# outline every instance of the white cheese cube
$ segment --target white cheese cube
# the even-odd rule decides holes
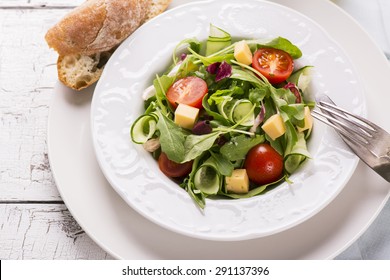
[[[192,129],[194,125],[197,120],[199,113],[199,109],[183,104],[179,104],[177,108],[176,107],[174,122],[181,127],[184,128],[188,129]]]
[[[286,130],[283,119],[282,118],[279,114],[276,114],[272,116],[263,124],[262,128],[267,135],[273,140],[274,140],[283,135],[286,131]]]
[[[246,169],[237,169],[233,171],[231,176],[229,177],[225,177],[226,186],[226,190],[229,192],[240,194],[244,194],[249,192],[249,179],[247,174]]]
[[[247,65],[253,64],[252,63],[252,53],[248,45],[245,41],[240,41],[235,45],[234,52],[234,56],[236,60],[240,63]]]
[[[313,125],[313,118],[310,111],[309,107],[306,106],[304,109],[305,110],[304,121],[304,126],[302,127],[297,127],[298,132],[302,132],[306,130],[311,129]]]

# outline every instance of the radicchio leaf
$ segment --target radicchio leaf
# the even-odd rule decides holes
[[[222,63],[218,62],[211,64],[205,70],[211,74],[216,75],[215,80],[217,82],[229,77],[232,75],[232,69],[231,65],[224,61]]]
[[[284,88],[289,90],[295,95],[296,99],[296,103],[300,103],[302,102],[302,98],[298,88],[294,83],[288,82],[284,87]]]
[[[225,78],[227,78],[231,76],[232,74],[232,66],[226,62],[224,60],[219,67],[217,71],[215,81],[218,82]]]
[[[221,64],[220,62],[215,62],[217,63],[210,64],[206,69],[207,73],[208,71],[209,73],[214,75],[218,73],[217,72]]]

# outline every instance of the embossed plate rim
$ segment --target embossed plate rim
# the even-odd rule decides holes
[[[254,227],[241,233],[240,222],[226,226],[226,224],[217,228],[211,234],[209,228],[213,221],[213,214],[209,209],[214,209],[224,207],[237,207],[237,205],[251,204],[253,201],[264,200],[267,196],[255,198],[237,202],[238,201],[207,201],[205,216],[191,212],[191,218],[200,219],[195,221],[206,222],[206,226],[202,225],[196,228],[178,223],[172,221],[172,216],[167,218],[164,212],[160,213],[161,208],[155,211],[153,203],[149,205],[143,205],[135,200],[143,200],[128,194],[129,190],[123,188],[123,180],[114,174],[116,171],[111,169],[107,164],[102,148],[97,127],[101,127],[102,123],[96,121],[103,116],[98,116],[97,112],[101,112],[103,107],[98,104],[107,93],[102,89],[110,83],[106,79],[110,71],[110,67],[120,67],[121,74],[126,74],[126,70],[121,66],[120,61],[126,58],[133,44],[136,44],[138,39],[154,24],[154,29],[163,23],[181,12],[185,13],[186,9],[206,5],[209,9],[213,1],[193,3],[172,10],[160,17],[150,22],[140,29],[123,44],[115,53],[113,57],[108,64],[100,81],[95,91],[92,104],[91,118],[93,141],[95,150],[99,164],[106,177],[114,188],[127,202],[130,205],[143,215],[161,226],[180,233],[194,237],[215,240],[238,240],[249,239],[269,235],[292,227],[297,224],[302,222],[318,212],[337,196],[351,175],[358,161],[355,156],[348,166],[352,167],[345,174],[337,189],[328,197],[326,201],[322,201],[315,209],[295,220],[276,228],[261,229]],[[311,20],[291,9],[272,3],[260,1],[235,1],[232,0],[223,2],[225,6],[234,3],[260,3],[265,6],[271,6],[288,14],[302,19],[307,24],[308,22],[314,24]],[[328,140],[337,141],[332,144],[340,148],[342,153],[348,153],[329,130],[322,128],[324,135],[330,135]],[[286,185],[275,190],[276,194],[284,188],[285,193],[292,190]],[[126,92],[116,87],[115,92],[118,96],[123,96]],[[195,207],[187,197],[185,203],[189,207]],[[173,194],[174,199],[183,195],[175,190]],[[104,101],[106,104],[110,102],[112,92],[108,92],[110,98]],[[244,209],[246,216],[240,218],[248,219],[248,210]],[[276,216],[280,213],[274,213],[275,217],[274,220],[285,218]],[[345,58],[342,54],[342,50],[338,50],[341,59]],[[333,47],[339,48],[336,43],[332,41]],[[170,184],[166,178],[162,178],[166,184]],[[297,209],[293,211],[307,211],[304,209]],[[233,228],[230,232],[225,231],[228,228]],[[319,26],[315,26],[324,32]],[[229,218],[235,218],[231,214]],[[146,81],[144,81],[143,88],[146,84]],[[153,177],[152,173],[147,175]],[[298,190],[293,190],[298,194]],[[259,220],[254,219],[254,221],[259,222]],[[149,159],[146,159],[152,164]],[[183,197],[180,197],[180,202]]]

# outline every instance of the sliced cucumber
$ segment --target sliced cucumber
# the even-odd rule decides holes
[[[211,24],[210,25],[210,31],[208,39],[206,45],[206,56],[208,56],[217,52],[231,45],[231,35],[225,31]]]
[[[255,119],[255,115],[253,109],[253,104],[248,100],[239,100],[239,103],[234,107],[233,114],[233,122],[238,123],[240,122],[240,125],[245,126],[253,126]]]
[[[229,96],[225,96],[223,101],[217,105],[217,108],[219,112],[225,119],[229,119],[228,115],[231,110],[231,108],[234,102],[231,101],[234,101],[232,97]]]
[[[209,37],[216,38],[225,38],[229,37],[230,39],[231,35],[229,33],[222,29],[212,24],[210,24],[210,26]]]
[[[154,134],[156,130],[157,122],[156,116],[153,114],[149,114],[147,115],[143,115],[137,119],[134,123],[131,128],[131,135],[132,141],[138,144],[143,144],[149,140]]]
[[[221,176],[218,172],[214,164],[209,164],[207,160],[206,162],[202,164],[200,168],[196,171],[194,178],[194,185],[196,189],[197,189],[203,193],[208,195],[212,195],[217,194],[220,188],[221,184]]]
[[[255,118],[254,112],[250,113],[253,109],[253,104],[249,100],[245,99],[240,100],[234,99],[230,97],[226,97],[225,100],[217,105],[218,110],[221,115],[225,118],[234,123],[239,123],[244,126],[253,126]]]
[[[194,183],[195,187],[203,193],[209,195],[217,194],[219,189],[221,180],[220,181],[220,176],[214,168],[209,166],[202,166],[196,173],[194,179]]]

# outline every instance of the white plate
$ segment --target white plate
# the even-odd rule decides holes
[[[78,222],[94,241],[116,258],[129,259],[324,259],[334,257],[360,236],[381,210],[389,195],[388,184],[361,163],[349,182],[335,200],[319,213],[307,221],[289,230],[267,237],[246,241],[224,243],[195,239],[172,233],[150,222],[134,211],[121,199],[104,178],[95,159],[90,132],[90,103],[93,92],[93,87],[81,93],[75,93],[58,83],[55,88],[49,118],[48,145],[51,167],[59,190],[68,208]],[[296,9],[315,19],[334,37],[349,54],[363,80],[364,88],[367,93],[367,105],[370,118],[390,131],[390,124],[381,112],[387,109],[390,99],[385,93],[387,89],[385,84],[377,82],[390,76],[390,69],[386,60],[382,53],[367,35],[351,18],[329,1],[317,0],[306,1],[296,0],[278,0],[278,2]],[[360,55],[366,51],[371,60],[361,60]],[[178,4],[186,1],[173,1]]]
[[[169,11],[141,27],[118,48],[108,63],[94,93],[91,109],[92,138],[100,167],[113,188],[137,211],[152,221],[168,229],[193,237],[214,240],[242,240],[261,237],[283,231],[304,221],[320,211],[339,193],[351,176],[358,162],[357,157],[349,151],[332,129],[316,124],[308,147],[313,158],[301,169],[290,177],[293,184],[284,183],[268,193],[248,199],[206,199],[205,211],[200,211],[186,191],[161,173],[155,160],[139,145],[133,144],[129,138],[129,128],[143,112],[142,92],[150,85],[156,74],[160,74],[171,64],[173,51],[176,45],[185,38],[195,37],[202,41],[207,39],[210,23],[228,31],[234,38],[259,38],[270,39],[282,36],[297,44],[303,52],[303,57],[296,61],[296,67],[312,64],[315,68],[310,90],[312,95],[327,94],[344,108],[361,114],[364,109],[364,95],[361,84],[348,58],[339,46],[318,24],[294,10],[277,4],[258,0],[228,0],[224,1],[195,2]]]

